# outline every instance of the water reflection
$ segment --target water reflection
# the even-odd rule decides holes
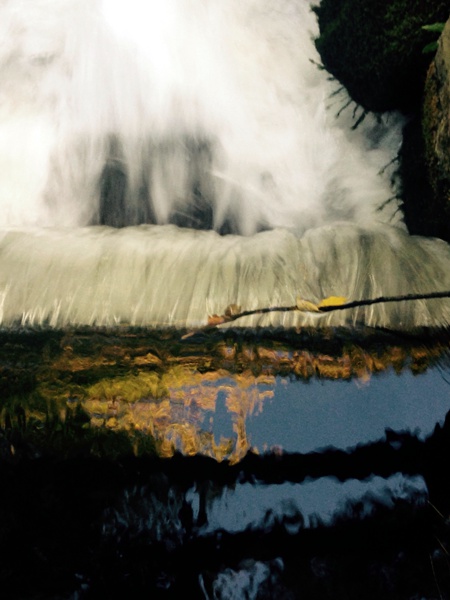
[[[126,336],[104,332],[4,334],[0,348],[0,383],[2,395],[0,443],[0,476],[5,483],[0,493],[1,543],[10,550],[0,569],[0,579],[15,589],[19,598],[34,598],[37,589],[43,598],[90,598],[123,595],[181,598],[188,588],[198,598],[388,598],[436,598],[436,583],[442,598],[447,598],[450,506],[445,459],[450,449],[450,412],[448,338],[358,338],[351,340],[335,331],[326,340],[296,333],[295,341],[275,338],[254,341],[242,335],[196,340],[167,335],[165,340],[133,331]],[[17,538],[24,544],[20,554],[12,549]],[[23,564],[30,577],[23,578]]]
[[[318,380],[311,381],[305,386],[296,381],[277,378],[272,398],[264,403],[264,409],[258,414],[252,414],[247,421],[247,433],[254,447],[260,449],[270,448],[277,444],[288,452],[307,452],[328,447],[345,448],[372,441],[382,438],[386,429],[416,433],[421,438],[430,434],[437,423],[441,423],[450,407],[450,389],[438,370],[430,369],[417,376],[406,369],[399,374],[390,370],[363,382],[356,380],[350,382]]]
[[[290,534],[295,534],[305,527],[314,527],[319,523],[331,525],[339,513],[345,511],[346,507],[361,502],[362,509],[359,518],[369,517],[375,506],[381,504],[392,508],[398,499],[426,503],[427,493],[425,482],[421,476],[407,477],[396,474],[388,478],[372,477],[362,481],[351,479],[341,482],[331,477],[324,477],[317,479],[308,479],[300,485],[293,483],[281,483],[277,485],[258,485],[253,482],[240,483],[211,495],[207,502],[207,512],[204,524],[199,530],[199,534],[204,535],[222,530],[232,533],[261,528],[269,530],[277,523],[283,523]],[[192,507],[194,520],[199,517],[201,502],[199,490],[191,489],[186,496]]]
[[[398,337],[380,332],[345,334],[336,329],[323,333],[306,332],[256,339],[238,332],[188,337],[170,333],[128,332],[4,333],[0,335],[0,361],[3,407],[0,415],[3,425],[37,435],[59,422],[62,433],[82,421],[82,429],[128,439],[135,455],[147,450],[146,439],[160,456],[169,457],[179,452],[189,456],[200,454],[233,463],[239,462],[249,452],[310,452],[332,447],[344,449],[382,439],[387,429],[399,432],[412,432],[421,439],[429,435],[450,409],[448,339],[446,332],[434,336]]]
[[[190,367],[177,369],[163,375],[159,385],[165,389],[161,398],[148,395],[131,402],[120,393],[120,383],[116,381],[108,388],[103,382],[91,388],[89,397],[82,402],[83,407],[91,417],[91,425],[117,430],[123,428],[149,432],[157,441],[160,455],[168,457],[179,451],[186,455],[202,454],[235,462],[241,460],[249,450],[260,453],[271,450],[291,452],[310,452],[328,447],[345,448],[383,438],[386,429],[416,433],[421,438],[430,434],[437,423],[441,423],[450,407],[450,397],[448,384],[437,369],[430,369],[420,374],[415,374],[406,368],[399,373],[390,368],[380,374],[373,374],[369,377],[332,381],[318,377],[305,381],[298,377],[283,377],[272,375],[255,375],[248,370],[238,374],[222,371],[202,374]],[[133,375],[135,382],[140,378]]]

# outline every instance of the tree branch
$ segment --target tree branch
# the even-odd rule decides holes
[[[322,302],[317,305],[311,302],[297,299],[297,304],[292,306],[285,306],[267,307],[242,311],[240,307],[233,304],[227,307],[223,315],[213,315],[208,318],[208,323],[207,327],[215,327],[218,325],[234,321],[243,317],[274,312],[288,312],[292,311],[309,312],[316,314],[348,309],[382,303],[387,303],[418,300],[423,300],[445,298],[450,298],[450,291],[442,291],[428,293],[401,295],[403,296],[383,296],[371,299],[366,299],[347,302],[342,302],[334,304]]]

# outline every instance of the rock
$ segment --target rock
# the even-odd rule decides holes
[[[435,218],[439,220],[443,230],[440,236],[450,239],[450,19],[446,25],[439,41],[437,53],[429,69],[425,89],[423,109],[422,126],[425,145],[425,158],[432,190],[432,209]]]
[[[320,35],[316,40],[316,45],[325,68],[345,86],[352,99],[368,111],[379,112],[397,109],[409,114],[420,106],[424,81],[429,63],[429,55],[422,53],[424,46],[435,39],[435,34],[423,30],[422,26],[447,20],[449,13],[448,0],[394,0],[388,3],[378,0],[322,0],[315,9],[318,19]]]
[[[446,21],[449,15],[449,0],[397,0],[387,3],[377,0],[322,0],[315,10],[318,18],[320,35],[315,42],[324,66],[347,90],[353,101],[367,111],[379,112],[397,110],[406,114],[407,122],[403,134],[403,142],[398,158],[398,194],[403,202],[404,219],[410,233],[438,237],[450,241],[450,182],[449,133],[450,91],[448,75],[446,87],[442,82],[449,69],[449,31],[448,26],[439,47],[438,55],[430,68],[430,53],[423,53],[424,47],[436,40],[437,33],[423,29],[423,26]],[[423,108],[425,84],[426,86],[425,105]]]

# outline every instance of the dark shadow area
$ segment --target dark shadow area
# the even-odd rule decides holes
[[[387,431],[385,440],[345,452],[328,451],[309,455],[248,455],[240,464],[232,465],[206,458],[176,456],[171,459],[124,457],[117,460],[84,458],[66,460],[10,456],[0,462],[0,539],[4,557],[0,567],[0,581],[9,598],[113,598],[128,594],[177,599],[187,588],[197,597],[222,598],[228,587],[242,585],[236,597],[331,598],[448,598],[450,576],[447,471],[443,457],[449,456],[450,436],[450,414],[424,443],[409,435]],[[307,527],[301,513],[292,508],[285,514],[267,515],[261,523],[237,532],[220,529],[206,532],[201,528],[208,522],[211,503],[235,486],[249,481],[256,487],[308,480],[331,476],[341,481],[352,479],[365,480],[376,473],[386,477],[395,472],[424,475],[430,498],[418,493],[405,498],[361,498],[338,510],[329,524],[318,517]],[[255,596],[244,596],[251,589],[258,591]],[[3,446],[10,442],[3,431]]]
[[[159,201],[152,196],[156,193],[154,179],[163,176],[169,182],[179,180],[184,182],[178,193],[170,184],[168,188],[170,197],[164,198],[164,202],[169,206],[169,212],[162,221],[182,227],[206,230],[214,228],[213,212],[214,190],[211,173],[211,144],[205,140],[184,139],[163,141],[157,144],[143,144],[138,189],[132,189],[125,158],[125,154],[117,137],[111,136],[109,143],[109,159],[102,172],[99,187],[99,209],[98,224],[114,227],[123,227],[144,224],[157,224],[159,220],[155,203]],[[221,233],[229,233],[233,229],[227,220],[220,228]]]
[[[116,227],[124,227],[127,223],[126,205],[127,187],[127,171],[122,156],[122,150],[120,140],[115,136],[110,136],[108,147],[110,157],[102,172],[100,180],[99,201],[99,213],[98,224]]]
[[[216,213],[217,192],[212,168],[214,145],[211,141],[192,137],[162,140],[155,142],[142,143],[139,158],[139,172],[133,177],[139,181],[132,182],[128,170],[125,152],[118,136],[110,136],[107,141],[109,158],[102,171],[98,187],[99,201],[99,211],[92,224],[119,228],[144,224],[171,224],[181,227],[203,230],[215,229],[220,235],[239,234],[240,228],[237,217],[229,212],[218,217]],[[261,231],[268,228],[262,222],[256,230]],[[159,190],[161,179],[165,182],[164,191]]]

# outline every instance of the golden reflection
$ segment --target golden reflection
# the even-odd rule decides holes
[[[233,375],[224,370],[202,374],[190,367],[175,366],[159,375],[155,373],[140,373],[97,383],[87,389],[87,395],[82,401],[82,406],[91,418],[92,427],[104,427],[115,430],[141,431],[155,437],[161,457],[171,457],[177,450],[187,455],[203,454],[221,460],[225,458],[233,462],[241,459],[250,448],[245,426],[248,416],[261,412],[265,400],[274,396],[275,376],[262,374],[256,377],[249,371]],[[232,435],[216,440],[213,432],[218,396],[225,397],[225,408],[232,425]]]
[[[416,375],[437,364],[448,365],[448,335],[425,340],[411,338],[360,336],[357,340],[349,336],[342,338],[332,331],[308,336],[253,341],[237,336],[183,340],[180,336],[165,334],[131,333],[124,335],[102,333],[64,334],[39,346],[32,337],[16,337],[0,345],[0,383],[2,387],[1,427],[24,428],[24,420],[38,432],[57,425],[64,433],[66,421],[79,407],[87,421],[83,426],[93,431],[114,432],[128,437],[134,449],[145,439],[154,441],[153,447],[161,456],[170,457],[177,451],[187,455],[202,454],[220,460],[239,461],[253,445],[246,432],[249,418],[263,411],[265,403],[273,398],[277,383],[291,379],[307,382],[313,379],[354,381],[359,385],[367,384],[374,375],[389,371],[399,374],[406,370]]]

